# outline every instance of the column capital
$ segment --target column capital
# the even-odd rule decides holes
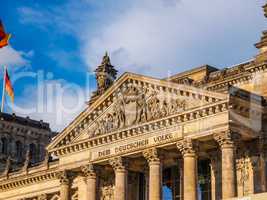
[[[230,130],[228,130],[218,133],[214,134],[213,138],[214,138],[215,141],[219,144],[221,148],[234,148],[234,144],[240,137],[240,135],[239,134],[234,132]]]
[[[151,149],[147,149],[143,151],[143,155],[145,159],[146,159],[149,164],[156,162],[160,162],[160,159],[159,150],[155,148],[149,148]]]
[[[70,182],[69,175],[68,171],[64,170],[60,172],[58,172],[57,176],[60,181],[61,185],[68,185]]]
[[[40,200],[47,200],[48,198],[46,194],[41,194],[40,197],[39,195],[37,199]]]
[[[109,163],[115,171],[120,170],[125,170],[128,166],[128,160],[126,158],[122,157],[118,156],[120,157],[116,157],[109,160]]]
[[[81,169],[82,172],[85,177],[90,178],[96,178],[95,166],[91,163],[90,164],[82,166]]]
[[[183,155],[184,156],[195,156],[196,152],[198,149],[198,142],[196,141],[194,141],[190,138],[186,138],[176,143],[176,145],[179,150]]]

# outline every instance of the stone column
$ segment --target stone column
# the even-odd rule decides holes
[[[116,157],[116,158],[109,160],[110,164],[113,168],[115,172],[115,184],[114,199],[117,200],[127,200],[127,187],[128,183],[127,181],[128,177],[127,164],[128,164],[126,159],[121,157]]]
[[[221,181],[219,174],[219,165],[220,161],[218,152],[216,151],[214,151],[209,153],[210,161],[210,166],[211,178],[210,176],[211,184],[211,199],[214,200],[221,199],[220,190],[220,179]]]
[[[179,172],[180,178],[179,177],[180,181],[180,185],[179,183],[180,191],[180,199],[183,199],[184,195],[183,197],[184,188],[183,190],[184,185],[182,184],[184,183],[183,176],[183,172],[184,174],[183,169],[183,159],[179,159],[178,163],[179,161],[179,166],[180,174]]]
[[[261,173],[261,191],[263,192],[267,192],[267,173],[266,169],[267,159],[267,134],[263,131],[262,130],[262,134],[259,139],[259,143],[260,157]]]
[[[58,176],[60,180],[60,200],[70,200],[70,182],[69,177],[67,171],[63,171],[59,173]]]
[[[145,193],[144,198],[145,200],[149,200],[149,170],[147,166],[148,165],[146,165],[143,170],[144,172],[145,182],[145,186],[143,187],[145,187],[144,191]]]
[[[183,170],[184,174],[183,177],[184,185],[183,190],[184,188],[183,197],[184,195],[184,200],[197,200],[197,156],[195,151],[196,147],[196,142],[194,142],[189,138],[187,138],[177,143],[177,146],[183,156],[183,161],[184,165]]]
[[[234,140],[238,138],[237,137],[238,135],[230,131],[227,131],[214,135],[214,139],[217,141],[220,146],[221,150],[221,165],[222,189],[222,197],[223,199],[232,198],[236,196],[236,183],[235,162],[235,149]]]
[[[145,150],[143,153],[143,155],[146,159],[149,165],[149,200],[161,200],[162,196],[162,177],[161,162],[158,154],[158,150],[156,148],[152,148],[152,149]]]
[[[85,200],[96,200],[96,194],[97,190],[96,189],[96,185],[97,179],[95,170],[93,164],[90,164],[82,167],[82,171],[85,177],[86,181],[86,189]]]

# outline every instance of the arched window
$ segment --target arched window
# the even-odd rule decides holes
[[[35,162],[36,160],[36,148],[35,144],[30,144],[29,147],[29,154],[32,162]]]
[[[8,153],[8,148],[7,139],[5,138],[1,138],[2,148],[1,149],[1,153],[6,154]]]
[[[19,141],[16,141],[15,146],[16,144],[16,157],[19,159],[21,159],[23,150],[22,145],[23,144]]]

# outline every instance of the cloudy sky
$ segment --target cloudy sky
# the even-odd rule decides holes
[[[9,0],[1,4],[0,11],[0,17],[4,23],[7,31],[12,34],[9,47],[0,49],[0,65],[7,65],[14,85],[15,93],[15,104],[11,105],[7,97],[6,102],[10,105],[6,107],[6,112],[15,112],[20,115],[28,115],[33,118],[42,119],[51,123],[51,127],[55,130],[60,130],[85,107],[84,103],[95,86],[94,79],[91,73],[100,62],[105,51],[109,52],[112,63],[119,70],[120,74],[127,71],[158,77],[163,77],[208,63],[219,68],[226,67],[251,59],[257,52],[253,44],[259,41],[262,32],[266,27],[266,20],[263,16],[262,5],[266,2],[262,0],[203,0],[199,1],[193,0],[100,0],[44,0]]]

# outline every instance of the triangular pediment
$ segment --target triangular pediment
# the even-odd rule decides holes
[[[117,130],[133,126],[166,117],[177,113],[182,112],[212,103],[226,99],[228,95],[216,93],[186,85],[178,84],[168,81],[130,73],[125,73],[101,96],[91,105],[87,108],[68,126],[54,139],[48,147],[48,151],[81,141],[101,135],[110,133]]]

